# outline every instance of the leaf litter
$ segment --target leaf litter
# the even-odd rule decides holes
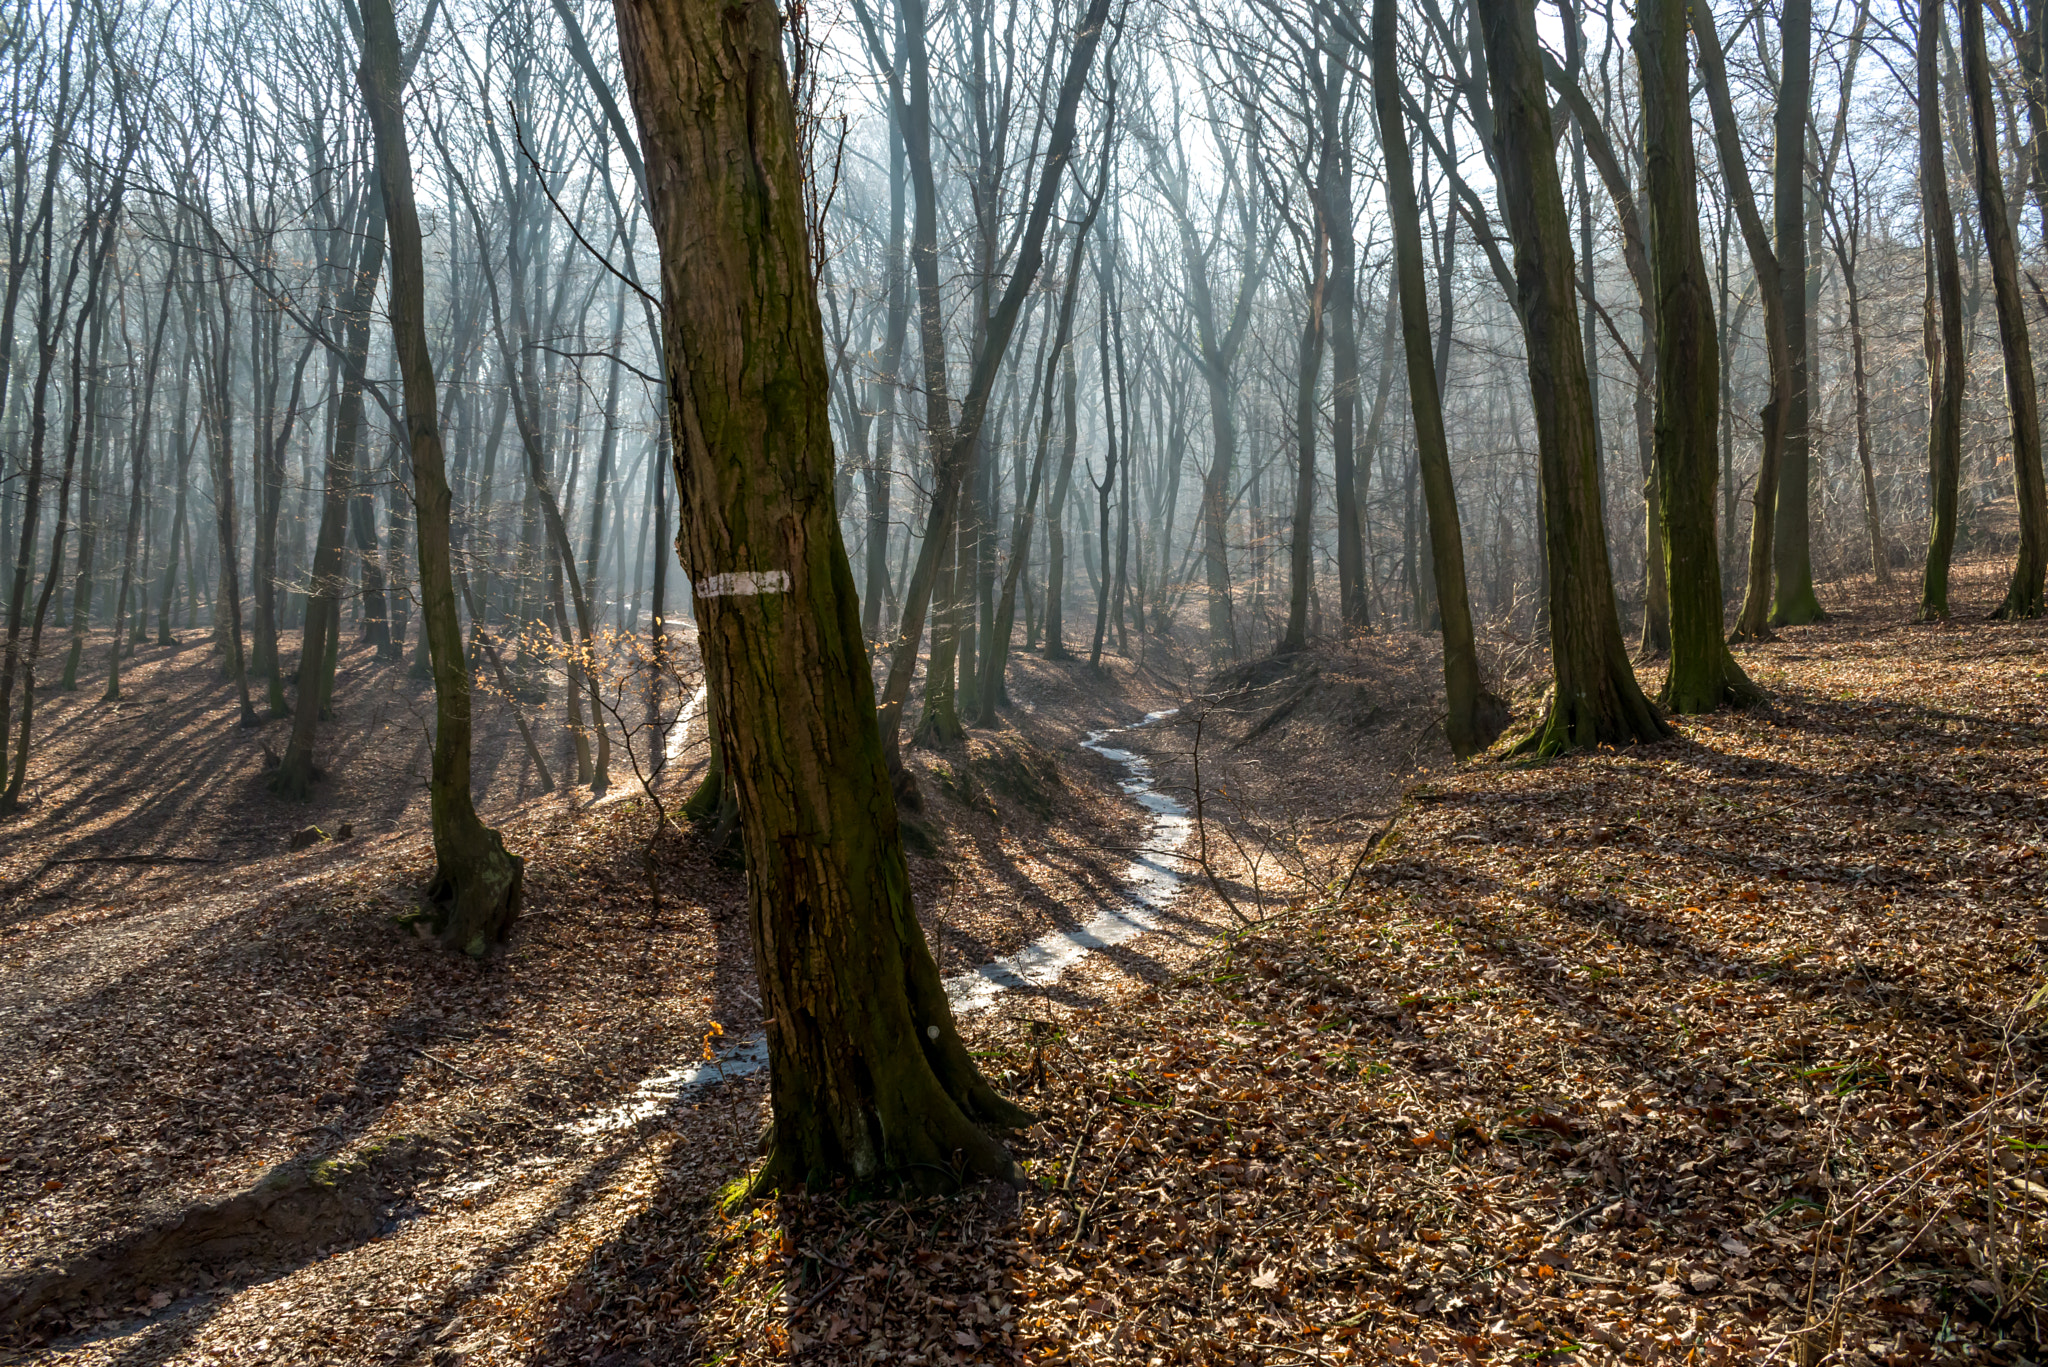
[[[1040,1116],[1016,1144],[1030,1189],[979,1188],[947,1201],[873,1202],[830,1191],[726,1210],[716,1192],[745,1166],[766,1114],[759,1078],[734,1081],[606,1148],[541,1150],[534,1125],[621,1094],[655,1057],[702,1046],[705,999],[662,1018],[660,979],[621,995],[630,872],[617,873],[621,950],[605,950],[578,898],[602,890],[608,837],[561,825],[564,915],[538,918],[532,983],[463,992],[431,970],[408,982],[407,1020],[437,1009],[456,1025],[393,1059],[395,1088],[361,1096],[363,1134],[421,1124],[447,1150],[430,1200],[384,1235],[224,1297],[165,1334],[194,1289],[161,1286],[130,1310],[145,1317],[110,1360],[411,1362],[1200,1363],[1559,1361],[1878,1363],[2039,1360],[2043,1220],[2048,1218],[2040,1015],[2048,938],[2041,643],[2034,623],[1897,628],[1898,605],[1867,601],[1743,655],[1775,700],[1757,713],[1685,721],[1677,743],[1535,767],[1447,766],[1407,718],[1334,706],[1356,672],[1415,670],[1412,648],[1371,643],[1322,661],[1323,684],[1305,702],[1285,687],[1213,722],[1218,751],[1264,726],[1234,757],[1205,760],[1215,871],[1144,950],[970,1024],[982,1062]],[[1361,729],[1401,732],[1415,766],[1389,833],[1357,778]],[[968,873],[925,868],[939,886],[1019,876],[1015,805],[993,806]],[[323,1030],[388,1004],[346,977],[369,948],[312,973],[332,979]],[[729,937],[695,888],[703,914],[655,953],[671,983],[704,981],[687,940]],[[88,1168],[29,1125],[34,1149],[68,1187]],[[1157,767],[1170,776],[1188,735],[1162,727]],[[715,979],[738,1001],[745,971],[721,962]],[[232,1102],[232,1073],[189,1094]],[[363,908],[398,879],[365,877]],[[1003,932],[978,927],[961,957]],[[288,1040],[276,1071],[302,1072]]]

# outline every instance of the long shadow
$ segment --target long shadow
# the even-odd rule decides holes
[[[13,1277],[0,1291],[9,1327],[20,1332],[18,1295],[61,1263],[64,1291],[26,1319],[48,1331],[51,1311],[66,1319],[159,1285],[225,1289],[207,1307],[177,1313],[112,1360],[152,1362],[188,1343],[227,1302],[231,1293],[390,1233],[412,1188],[436,1175],[442,1165],[427,1151],[397,1140],[356,1171],[329,1175],[321,1166],[369,1132],[414,1073],[431,1066],[419,1056],[419,1043],[439,1037],[446,1024],[428,1014],[442,997],[432,982],[422,982],[355,1062],[342,1098],[289,1156],[274,1163],[254,1183],[223,1198],[159,1201],[144,1209],[120,1204],[112,1236],[48,1253],[41,1267]],[[230,941],[230,929],[218,924],[187,948],[186,965],[198,974],[225,971],[215,952]],[[107,1000],[129,1000],[139,981],[162,970],[158,965],[133,971],[86,1001],[78,1014],[89,1021],[101,1014]],[[465,1023],[485,1029],[504,1012],[507,1002],[497,997]],[[226,1058],[231,1086],[244,1059],[239,1050]],[[208,1091],[211,1079],[182,1077],[183,1086]]]

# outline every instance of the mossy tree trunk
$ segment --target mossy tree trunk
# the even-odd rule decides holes
[[[389,312],[402,387],[413,482],[422,618],[433,660],[437,718],[428,795],[437,868],[426,894],[431,916],[442,942],[478,957],[506,934],[518,911],[523,885],[523,860],[507,852],[499,833],[483,824],[473,806],[470,771],[472,689],[455,597],[451,544],[452,497],[439,430],[435,385],[425,326],[424,264],[401,97],[403,79],[398,35],[390,0],[363,0],[364,59],[357,75],[373,131],[388,230],[391,265]]]
[[[1967,377],[1963,341],[1963,305],[1954,217],[1947,176],[1939,66],[1942,38],[1942,6],[1923,3],[1916,43],[1919,167],[1927,283],[1924,333],[1929,382],[1928,450],[1930,522],[1919,620],[1942,621],[1949,617],[1948,580],[1957,528],[1963,402]]]
[[[1578,323],[1570,229],[1555,160],[1556,144],[1532,8],[1520,0],[1476,0],[1492,89],[1500,194],[1515,252],[1515,268],[1538,439],[1554,684],[1545,717],[1516,750],[1545,757],[1581,747],[1663,739],[1671,733],[1636,681],[1621,632],[1611,581],[1593,431],[1595,421]]]
[[[1432,346],[1419,212],[1396,62],[1397,12],[1395,0],[1374,0],[1371,42],[1374,101],[1385,165],[1385,187],[1395,254],[1395,270],[1412,417],[1429,526],[1443,644],[1447,712],[1444,730],[1455,754],[1464,759],[1486,746],[1500,733],[1505,709],[1481,688],[1466,579],[1461,528]]]
[[[1985,38],[1982,0],[1961,0],[1963,52],[1980,218],[1990,262],[2003,355],[2015,485],[2020,526],[2020,545],[2006,597],[1993,616],[2009,619],[2030,619],[2042,616],[2044,579],[2048,579],[2048,490],[2044,488],[2039,400],[2017,261],[2017,244],[2003,185],[2004,174]]]
[[[1723,603],[1715,523],[1718,415],[1717,387],[1702,378],[1719,375],[1719,348],[1707,269],[1699,234],[1699,206],[1686,55],[1685,0],[1642,0],[1633,37],[1641,75],[1649,245],[1657,329],[1657,392],[1653,457],[1664,528],[1662,566],[1670,604],[1671,658],[1662,703],[1687,715],[1756,702],[1762,695],[1733,658],[1722,632]]]
[[[701,640],[728,779],[738,798],[748,862],[751,927],[770,1051],[775,1140],[759,1188],[845,1175],[868,1182],[945,1188],[972,1174],[1018,1180],[1017,1166],[988,1129],[1025,1123],[1027,1115],[993,1091],[968,1056],[914,914],[850,566],[838,530],[822,324],[806,248],[795,122],[775,8],[768,0],[617,0],[623,66],[637,112],[663,272],[666,350],[686,561],[696,582]]]

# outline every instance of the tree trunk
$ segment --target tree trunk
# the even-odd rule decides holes
[[[135,589],[137,539],[143,522],[148,466],[148,446],[156,382],[179,261],[178,244],[174,241],[169,251],[158,318],[144,365],[142,391],[136,410],[135,430],[131,438],[131,481],[129,505],[124,531],[122,572],[117,596],[108,683],[102,697],[103,703],[120,700],[120,667],[124,646],[122,625]],[[146,615],[146,602],[138,613],[138,622]]]
[[[1984,28],[1982,0],[1961,0],[1963,52],[1981,224],[1991,268],[2003,355],[2016,496],[2020,526],[2020,545],[2006,597],[1992,616],[2011,620],[2042,616],[2044,579],[2048,579],[2048,487],[2044,487],[2039,401],[2017,264],[2017,246],[2004,190]]]
[[[1328,48],[1319,96],[1322,148],[1320,196],[1330,244],[1331,262],[1326,314],[1332,361],[1332,403],[1333,494],[1339,588],[1339,617],[1345,632],[1366,631],[1369,620],[1360,518],[1363,493],[1356,458],[1360,374],[1356,301],[1358,284],[1351,159],[1344,120],[1345,77],[1352,57],[1347,25],[1333,25],[1327,36]]]
[[[1328,240],[1319,216],[1315,231],[1314,258],[1306,312],[1299,344],[1295,399],[1296,473],[1290,532],[1288,621],[1283,635],[1274,654],[1289,655],[1306,649],[1316,473],[1315,443],[1319,414],[1316,392],[1325,349],[1325,299],[1328,286]]]
[[[1664,531],[1662,564],[1652,565],[1649,578],[1666,580],[1670,618],[1670,666],[1661,702],[1681,715],[1711,711],[1726,703],[1741,706],[1761,700],[1762,695],[1734,660],[1722,633],[1723,602],[1715,530],[1715,480],[1717,469],[1718,394],[1705,377],[1719,374],[1719,355],[1710,284],[1699,234],[1699,206],[1686,56],[1685,0],[1642,0],[1633,37],[1640,68],[1643,106],[1649,249],[1656,299],[1657,396],[1653,456]]]
[[[1775,512],[1784,448],[1783,412],[1791,381],[1780,264],[1756,204],[1742,150],[1742,142],[1720,44],[1709,6],[1698,6],[1690,12],[1697,39],[1697,60],[1712,117],[1715,144],[1723,179],[1739,223],[1759,288],[1771,381],[1769,397],[1760,414],[1762,433],[1758,473],[1752,497],[1753,513],[1744,600],[1732,636],[1739,640],[1757,640],[1769,637],[1772,573],[1775,555]]]
[[[688,562],[698,582],[701,638],[748,854],[750,919],[770,1051],[775,1133],[756,1191],[848,1175],[865,1184],[952,1187],[963,1173],[1023,1181],[1007,1150],[985,1131],[1029,1120],[983,1081],[966,1051],[912,905],[852,577],[837,527],[823,332],[806,250],[795,128],[775,8],[764,0],[618,0],[621,51],[649,165],[650,211],[664,259],[666,334]]]
[[[109,301],[103,301],[92,317],[85,353],[88,376],[84,401],[84,439],[78,493],[78,547],[75,560],[68,648],[58,686],[65,691],[75,691],[91,615],[95,584],[94,572],[99,526],[104,515],[102,503],[97,499],[98,451],[106,436],[102,386],[105,336]],[[110,259],[103,270],[110,275],[119,268],[116,260]],[[113,257],[113,244],[109,242],[109,255]]]
[[[1847,251],[1840,255],[1852,348],[1852,371],[1857,447],[1867,535],[1874,578],[1879,586],[1888,586],[1893,581],[1882,529],[1882,520],[1874,466],[1866,344],[1855,264]]]
[[[1049,353],[1045,358],[1042,379],[1042,404],[1036,447],[1026,488],[1013,513],[1011,556],[995,611],[990,647],[984,657],[977,726],[993,727],[1010,643],[1018,585],[1027,565],[1051,434],[1054,406],[1055,368],[1064,363],[1071,368],[1070,344],[1073,312],[1078,291],[1082,252],[1106,189],[1108,162],[1104,158],[1094,195],[1075,233]],[[1070,478],[1073,455],[1074,394],[1070,388],[1066,399],[1069,434],[1061,474],[1062,480]],[[1049,524],[1057,538],[1058,526],[1056,513]]]
[[[318,722],[329,714],[330,663],[338,654],[339,608],[348,586],[342,546],[346,536],[350,485],[355,479],[356,453],[364,423],[364,389],[373,304],[384,263],[386,216],[381,195],[370,195],[360,237],[359,256],[352,260],[343,246],[335,263],[348,277],[337,310],[342,336],[341,385],[325,471],[321,518],[315,542],[298,665],[292,728],[284,756],[268,782],[272,792],[301,801],[310,795],[312,783],[322,775],[313,761]],[[350,235],[337,230],[334,237],[346,243]]]
[[[1446,698],[1445,733],[1457,757],[1468,758],[1492,742],[1506,722],[1506,709],[1481,686],[1466,580],[1461,527],[1442,413],[1436,359],[1432,351],[1421,227],[1396,61],[1396,0],[1374,0],[1372,40],[1373,92],[1386,171],[1385,186],[1393,240],[1402,337],[1424,499],[1428,513],[1442,636]]]
[[[430,784],[430,810],[437,868],[425,894],[441,942],[479,957],[506,935],[518,911],[523,884],[523,861],[507,852],[500,836],[477,818],[471,795],[471,685],[456,606],[451,549],[451,495],[439,430],[434,378],[425,327],[424,266],[403,112],[400,43],[389,0],[363,0],[364,58],[358,77],[373,130],[391,251],[390,318],[404,393],[415,501],[423,620],[435,666],[436,722]]]
[[[1813,590],[1810,551],[1810,362],[1808,338],[1806,183],[1806,145],[1811,113],[1811,0],[1785,0],[1780,13],[1781,46],[1780,79],[1774,124],[1773,213],[1787,371],[1778,417],[1782,430],[1781,464],[1776,482],[1773,625],[1795,625],[1821,620],[1824,615]]]
[[[949,552],[961,487],[986,411],[987,402],[1026,298],[1035,284],[1043,256],[1043,242],[1065,167],[1072,156],[1079,100],[1109,13],[1109,0],[1091,0],[1076,30],[1048,135],[1037,187],[1022,231],[1009,284],[988,320],[956,425],[948,403],[937,253],[937,212],[930,151],[930,80],[923,31],[925,9],[922,0],[905,0],[905,34],[912,98],[893,95],[909,158],[914,193],[913,240],[925,374],[928,434],[936,454],[932,501],[924,542],[904,593],[900,629],[881,700],[883,742],[892,774],[900,775],[900,721],[942,556]],[[939,667],[936,644],[927,674],[928,685]]]
[[[1516,749],[1546,757],[1579,747],[1662,739],[1671,734],[1634,679],[1615,608],[1592,433],[1593,419],[1575,301],[1570,231],[1554,156],[1555,143],[1532,10],[1515,0],[1476,0],[1490,73],[1503,207],[1515,249],[1517,285],[1537,428],[1548,568],[1554,684],[1545,719]]]
[[[1047,513],[1048,562],[1043,655],[1048,659],[1063,660],[1072,658],[1063,640],[1066,557],[1065,544],[1066,508],[1078,446],[1078,371],[1071,347],[1061,353],[1062,389],[1062,442],[1059,466],[1049,495]]]

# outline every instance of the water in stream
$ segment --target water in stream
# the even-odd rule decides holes
[[[989,1008],[1005,990],[1049,986],[1089,952],[1122,944],[1156,927],[1161,914],[1177,894],[1184,877],[1172,865],[1194,823],[1185,803],[1157,789],[1148,758],[1104,743],[1108,736],[1154,724],[1173,713],[1154,712],[1132,727],[1093,731],[1081,745],[1124,768],[1119,787],[1152,816],[1133,859],[1118,877],[1124,900],[1102,908],[1083,925],[1042,935],[1012,954],[947,978],[946,988],[956,1014],[965,1015]],[[738,1040],[709,1060],[695,1062],[645,1078],[628,1101],[574,1125],[579,1133],[592,1134],[622,1129],[664,1112],[690,1094],[723,1081],[760,1071],[769,1064],[766,1035],[756,1032]],[[674,732],[686,732],[688,713],[701,705],[701,691]]]

